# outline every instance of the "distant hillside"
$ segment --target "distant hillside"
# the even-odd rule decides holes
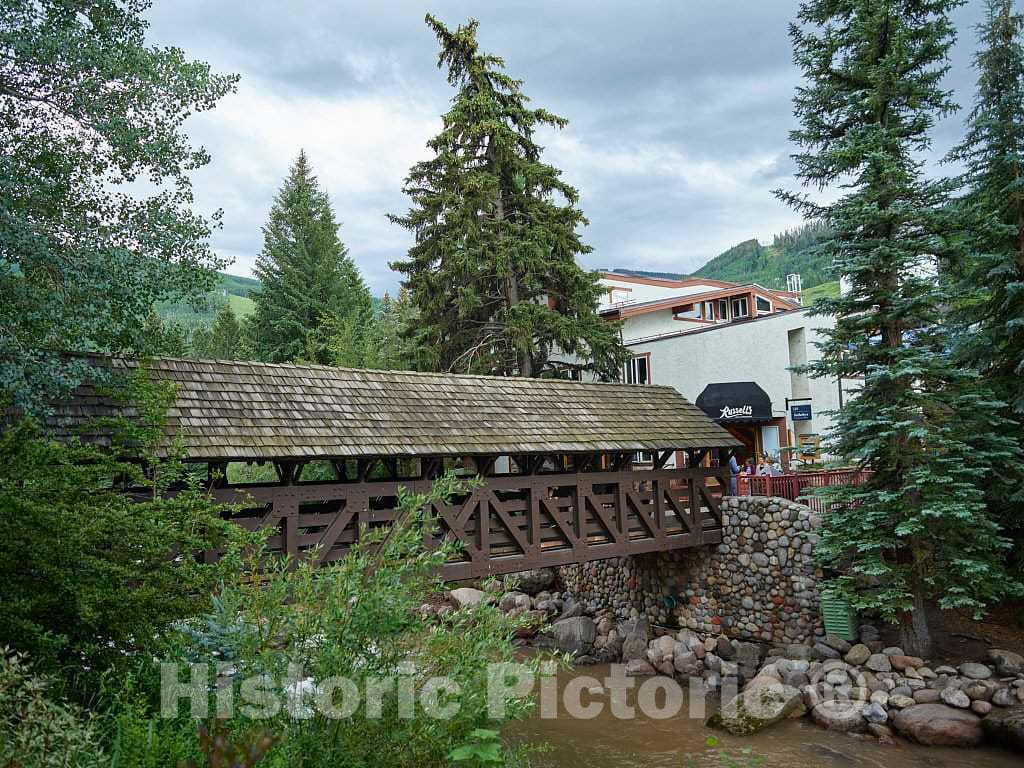
[[[776,236],[770,246],[761,245],[757,239],[747,240],[733,247],[711,260],[695,272],[693,276],[741,283],[754,282],[769,288],[786,289],[786,275],[796,273],[801,275],[804,289],[815,287],[832,279],[828,271],[829,264],[812,250],[814,246],[828,233],[821,225],[809,224]]]
[[[768,288],[786,289],[786,275],[797,273],[801,274],[803,289],[808,290],[832,281],[826,260],[812,252],[813,247],[828,233],[821,225],[810,224],[775,236],[771,245],[761,245],[757,239],[746,240],[712,259],[691,275],[677,273],[622,269],[614,269],[620,274],[661,279],[683,279],[687,277],[700,277],[738,283],[757,283]]]
[[[196,327],[212,325],[216,316],[226,302],[238,317],[244,317],[253,311],[254,303],[249,294],[261,287],[260,281],[252,278],[220,273],[221,278],[219,287],[208,294],[195,305],[185,301],[171,302],[160,302],[156,307],[158,314],[165,320],[174,322],[191,329]]]

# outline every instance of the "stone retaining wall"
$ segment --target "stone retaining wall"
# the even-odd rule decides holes
[[[825,632],[818,612],[818,584],[823,575],[811,560],[819,520],[810,508],[784,499],[759,497],[729,497],[723,501],[723,540],[720,545],[570,565],[558,569],[565,591],[570,592],[593,613],[610,609],[621,619],[645,615],[654,623],[682,626],[707,635],[725,634],[732,637],[778,643],[812,643]]]

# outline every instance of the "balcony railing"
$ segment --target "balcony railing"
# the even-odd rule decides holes
[[[819,512],[825,511],[825,501],[813,495],[813,489],[837,485],[858,484],[871,474],[866,471],[854,469],[837,469],[814,472],[803,472],[771,476],[738,476],[738,494],[742,496],[758,496],[779,497],[800,502]]]

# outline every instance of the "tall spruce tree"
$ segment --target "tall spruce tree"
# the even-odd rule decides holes
[[[563,128],[567,121],[542,109],[529,108],[520,82],[503,73],[504,60],[479,51],[475,19],[453,31],[429,14],[425,20],[440,41],[439,68],[447,68],[449,84],[458,89],[451,108],[443,117],[443,131],[428,143],[436,156],[413,166],[403,188],[415,205],[406,215],[390,218],[416,235],[407,259],[390,265],[405,276],[412,303],[419,310],[419,327],[411,330],[430,356],[430,365],[441,369],[505,375],[540,376],[569,368],[593,370],[601,378],[617,378],[625,355],[616,327],[601,320],[596,311],[601,289],[595,274],[584,271],[575,259],[590,251],[576,231],[587,222],[577,206],[578,192],[561,179],[561,171],[541,161],[542,150],[533,137],[539,127]]]
[[[800,6],[799,23],[790,26],[795,59],[806,79],[793,101],[801,126],[790,135],[797,146],[797,178],[806,186],[842,190],[834,204],[817,203],[802,193],[778,193],[810,219],[823,222],[835,234],[819,246],[850,285],[845,295],[819,300],[812,313],[836,317],[820,346],[821,358],[808,366],[811,375],[862,383],[835,418],[830,450],[842,458],[872,472],[863,485],[839,487],[829,494],[834,506],[824,516],[818,553],[824,564],[841,572],[834,584],[860,607],[879,611],[887,620],[900,623],[903,648],[914,655],[927,655],[930,644],[926,604],[935,599],[942,608],[965,607],[977,610],[1014,587],[1001,565],[1008,544],[985,504],[980,487],[991,478],[994,464],[1014,460],[1013,444],[991,396],[974,373],[950,364],[951,338],[945,322],[950,295],[940,275],[945,266],[961,257],[964,220],[948,203],[950,183],[924,177],[922,159],[934,121],[956,108],[941,83],[954,33],[948,14],[958,0],[809,0]]]
[[[324,364],[332,362],[329,346],[330,329],[343,324],[359,334],[369,321],[373,312],[371,296],[358,270],[338,236],[338,227],[328,196],[320,187],[303,150],[299,155],[275,199],[264,231],[264,246],[257,259],[255,273],[262,283],[262,289],[254,296],[255,306],[252,322],[253,343],[257,357],[270,362],[303,361]]]
[[[1024,16],[1014,12],[1013,0],[987,0],[985,20],[978,26],[978,50],[974,59],[978,77],[974,107],[968,117],[964,141],[950,153],[950,159],[963,162],[965,195],[958,202],[977,223],[970,229],[973,250],[958,273],[961,334],[957,338],[962,359],[983,373],[1000,399],[1007,403],[1004,413],[1013,424],[1011,431],[1024,446],[1024,240],[1024,42],[1022,38]],[[1006,465],[1000,473],[1000,482],[989,489],[990,505],[1003,513],[1002,520],[1018,541],[1018,558],[1024,563],[1024,470],[1019,462]]]

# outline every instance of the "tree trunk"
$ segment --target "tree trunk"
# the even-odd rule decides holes
[[[931,648],[932,642],[927,621],[927,611],[924,598],[919,585],[915,584],[915,592],[912,610],[903,615],[900,626],[900,646],[904,653],[921,658],[928,658],[931,654]]]

